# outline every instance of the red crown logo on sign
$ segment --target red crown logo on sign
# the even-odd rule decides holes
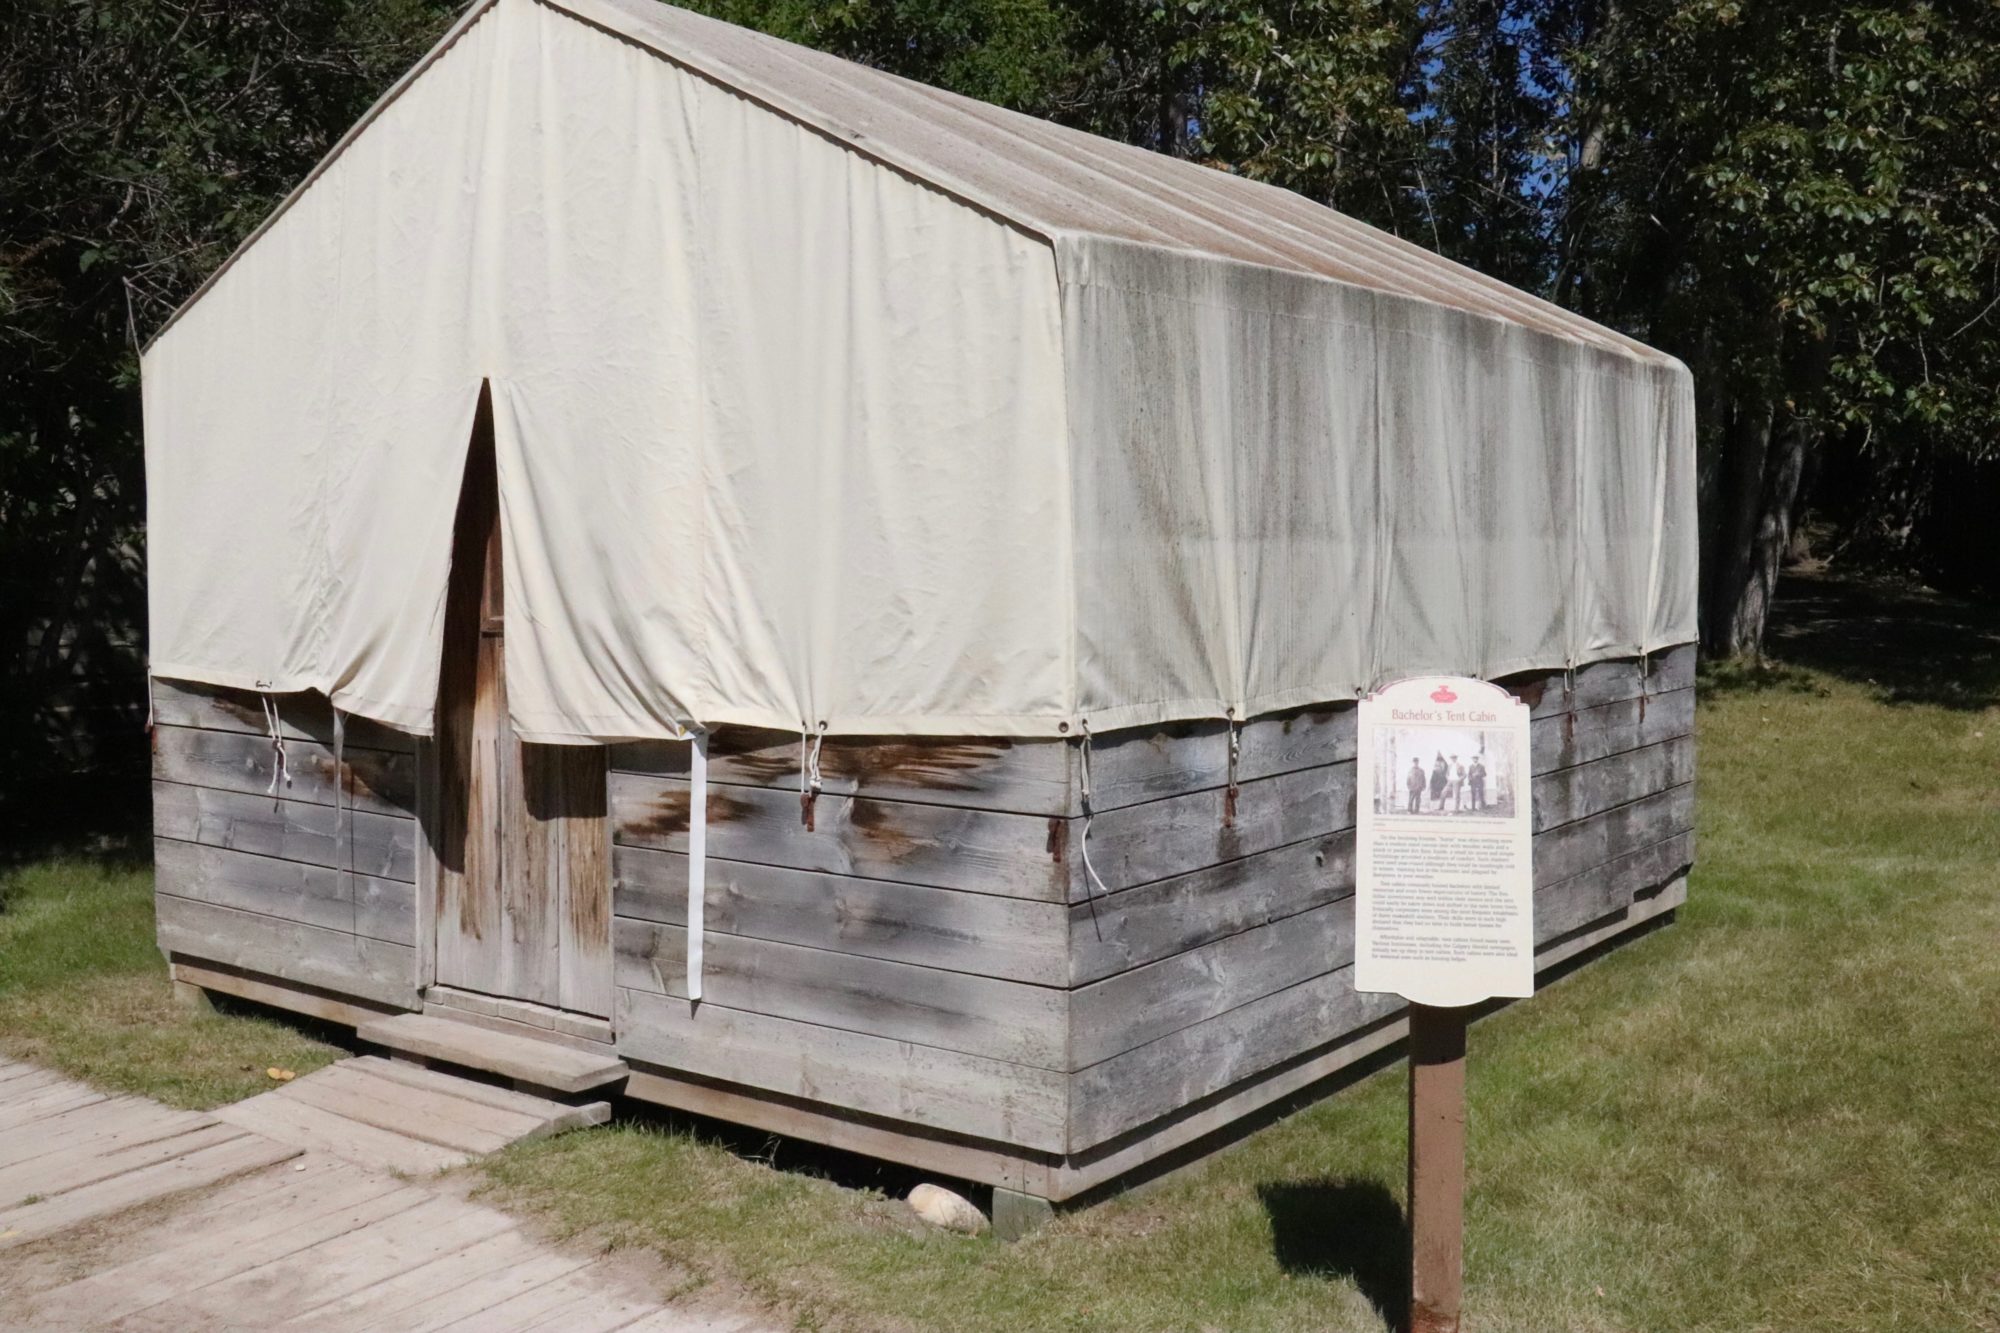
[[[1458,696],[1448,685],[1442,685],[1430,695],[1432,700],[1441,704],[1449,704],[1457,701]]]

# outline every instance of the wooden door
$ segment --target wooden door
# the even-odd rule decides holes
[[[611,1001],[610,882],[606,752],[603,747],[529,744],[515,738],[508,719],[505,667],[505,595],[490,399],[482,394],[458,507],[446,611],[436,746],[433,847],[437,856],[435,978],[442,985],[606,1017]]]

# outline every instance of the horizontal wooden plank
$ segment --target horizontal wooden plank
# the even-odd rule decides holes
[[[1099,813],[1224,785],[1229,783],[1229,724],[1220,718],[1145,728],[1131,728],[1097,735],[1092,741],[1092,807]],[[1355,755],[1355,708],[1351,701],[1291,710],[1250,719],[1239,728],[1236,780],[1239,784],[1352,760]],[[1070,813],[1083,814],[1080,803]]]
[[[1571,878],[1537,889],[1535,896],[1535,935],[1538,946],[1629,905],[1635,897],[1657,889],[1679,876],[1693,863],[1693,831],[1680,831],[1659,842],[1633,849]]]
[[[813,830],[804,827],[796,791],[711,786],[707,798],[708,855],[722,860],[766,864],[1059,902],[1069,888],[1060,820],[1001,812],[823,794],[815,802]],[[685,779],[615,772],[610,780],[616,844],[686,853],[689,798]]]
[[[1271,924],[1256,927],[1077,989],[1071,997],[1073,1068],[1084,1068],[1352,961],[1354,904],[1349,896]]]
[[[407,882],[350,874],[342,870],[166,838],[155,839],[155,881],[160,892],[407,945],[415,945],[415,886]]]
[[[1656,843],[1693,827],[1694,785],[1687,783],[1555,828],[1535,836],[1533,850],[1535,882],[1539,888],[1571,877],[1633,850]]]
[[[619,987],[616,1012],[620,1052],[632,1060],[932,1128],[1047,1151],[1061,1151],[1065,1136],[1066,1076],[1060,1073],[796,1020],[738,1011],[704,1000],[699,1006],[652,991]]]
[[[1071,983],[1079,986],[1341,898],[1353,893],[1353,833],[1347,830],[1078,903],[1070,908]],[[1693,785],[1687,784],[1537,834],[1533,851],[1536,883],[1543,886],[1580,874],[1634,849],[1656,843],[1693,826]]]
[[[1082,814],[1079,740],[1041,740],[826,737],[821,752],[822,792],[1070,818]],[[1228,724],[1216,718],[1107,733],[1093,741],[1093,806],[1100,812],[1228,783]],[[1334,704],[1259,717],[1243,725],[1238,741],[1237,780],[1243,782],[1354,758],[1354,706]],[[710,741],[710,782],[799,791],[803,752],[797,735],[742,728],[719,728]],[[622,745],[613,750],[614,769],[660,776],[686,777],[688,746],[662,740]]]
[[[1355,993],[1351,966],[1322,974],[1120,1054],[1072,1075],[1069,1151],[1076,1153],[1177,1111],[1304,1053],[1321,1043],[1344,1036],[1401,1010],[1404,1002],[1393,996]]]
[[[1073,746],[1066,741],[963,738],[828,736],[822,741],[820,763],[823,795],[870,797],[1047,816],[1070,814]],[[804,756],[800,735],[745,727],[720,727],[711,735],[708,750],[709,782],[790,791],[795,799],[801,784]],[[686,742],[648,741],[615,746],[610,760],[613,770],[676,778],[687,777],[689,748]]]
[[[417,826],[413,820],[354,811],[342,813],[334,807],[169,782],[154,782],[154,831],[158,836],[228,848],[401,881],[414,881]]]
[[[415,949],[407,946],[162,893],[155,896],[158,941],[162,949],[196,962],[207,961],[412,1010],[419,1004],[415,979]]]
[[[1101,890],[1084,871],[1082,820],[1068,821],[1070,901],[1079,902],[1101,892],[1117,892],[1353,827],[1355,765],[1345,762],[1244,782],[1236,789],[1232,817],[1228,789],[1213,788],[1110,811],[1089,822],[1089,862],[1103,883]]]
[[[811,831],[803,827],[796,794],[746,787],[710,788],[708,846],[713,858],[1040,899],[1079,902],[1098,891],[1085,874],[1080,856],[1084,821],[821,794]],[[1241,783],[1232,801],[1225,789],[1211,789],[1108,812],[1090,821],[1090,858],[1107,891],[1124,889],[1349,827],[1353,821],[1353,765],[1347,762]],[[612,779],[613,816],[618,844],[685,852],[688,786],[680,779],[617,772]]]
[[[712,933],[737,935],[1048,986],[1068,983],[1064,946],[1069,933],[1068,910],[1058,904],[710,858],[705,869],[705,927]],[[622,846],[614,854],[614,914],[671,925],[685,926],[688,864],[685,854]]]
[[[1694,776],[1694,737],[1686,736],[1536,777],[1533,782],[1533,826],[1537,833],[1691,782]]]
[[[1047,1069],[1063,1068],[1067,1035],[1067,991],[739,936],[711,934],[705,937],[704,1002],[735,1010],[788,1018]],[[685,998],[686,928],[614,917],[615,980],[620,987]]]
[[[415,813],[415,754],[350,747],[344,752],[345,795],[330,746],[300,739],[285,743],[285,771],[289,780],[280,782],[275,795],[285,799],[331,806],[340,803],[353,810],[409,817]],[[153,775],[156,779],[270,797],[277,750],[266,736],[164,725],[155,730]]]
[[[1694,733],[1694,689],[1687,688],[1655,696],[1640,697],[1570,713],[1558,713],[1533,721],[1531,728],[1532,770],[1541,775]]]
[[[152,681],[155,724],[202,728],[268,736],[268,725],[260,694],[251,691],[157,678]],[[277,708],[282,733],[289,739],[317,742],[331,748],[334,742],[334,719],[331,704],[324,696],[312,691],[270,695]],[[346,745],[387,751],[414,752],[417,737],[381,723],[350,715],[344,726]]]
[[[1497,681],[1531,706],[1533,717],[1585,710],[1647,694],[1659,694],[1694,686],[1697,648],[1691,643],[1659,651],[1643,661],[1636,658],[1615,659],[1587,664],[1568,674],[1561,671],[1519,673]]]
[[[1671,879],[1657,890],[1636,899],[1621,912],[1537,948],[1537,974],[1634,932],[1675,911],[1686,901],[1687,876],[1683,874]]]
[[[1157,1158],[1215,1134],[1259,1110],[1294,1097],[1314,1097],[1328,1078],[1404,1039],[1408,1031],[1403,1019],[1395,1016],[1341,1036],[1292,1060],[1282,1061],[1222,1091],[1145,1125],[1144,1132],[1092,1149],[1080,1149],[1055,1168],[1046,1198],[1065,1199],[1102,1186]],[[1656,894],[1634,904],[1618,917],[1537,951],[1537,971],[1641,928],[1685,899],[1685,877],[1670,881]]]
[[[190,985],[353,1028],[382,1013],[395,1011],[393,1007],[351,996],[342,997],[280,979],[256,975],[212,962],[204,964],[176,958],[169,963],[171,977]]]
[[[1407,1038],[1407,1020],[1399,1017],[1377,1022],[1318,1047],[1303,1058],[1277,1064],[1228,1088],[1225,1092],[1193,1104],[1147,1125],[1144,1133],[1070,1154],[1052,1170],[1048,1198],[1059,1201],[1085,1193],[1117,1180],[1162,1157],[1206,1139],[1206,1151],[1214,1151],[1255,1126],[1249,1118],[1280,1103],[1309,1101],[1334,1090],[1333,1076]],[[1202,1159],[1188,1156],[1182,1160],[1190,1166]]]
[[[1082,815],[1080,740],[937,739],[913,737],[826,737],[821,748],[822,793],[1067,817]],[[1219,717],[1099,733],[1092,742],[1093,806],[1099,812],[1228,785],[1230,725]],[[1355,711],[1351,701],[1337,701],[1252,718],[1239,729],[1236,780],[1241,783],[1354,759]],[[1560,670],[1508,677],[1508,686],[1531,700],[1538,719],[1629,701],[1643,697],[1692,687],[1694,658],[1692,645],[1656,655],[1647,665],[1634,658],[1586,665],[1568,681]],[[798,734],[724,726],[710,737],[710,782],[798,792],[803,756]],[[656,741],[615,746],[611,765],[618,771],[685,778],[689,748],[682,742]],[[1655,725],[1656,738],[1677,734]]]
[[[1091,1067],[1188,1029],[1201,1026],[1331,973],[1349,972],[1353,957],[1353,899],[1346,897],[1328,905],[1084,987],[1072,995],[1073,1049],[1079,1069],[1076,1097],[1090,1096],[1084,1076]],[[1624,907],[1638,894],[1657,889],[1681,873],[1692,860],[1692,833],[1683,831],[1535,892],[1535,938],[1539,946]],[[1290,1029],[1282,1040],[1261,1032],[1251,1039],[1267,1050],[1269,1065],[1293,1058],[1340,1033],[1305,1027]],[[1236,1061],[1245,1078],[1266,1066]],[[1372,1010],[1362,1005],[1360,1021],[1371,1021]]]
[[[1307,840],[1092,899],[1069,908],[1070,983],[1077,987],[1333,901],[1353,893],[1353,834],[1351,830]]]
[[[762,1089],[653,1068],[638,1068],[630,1075],[623,1095],[630,1098],[898,1164],[946,1177],[1000,1186],[1047,1197],[1054,1158],[1047,1152],[918,1127],[906,1120],[872,1116]]]

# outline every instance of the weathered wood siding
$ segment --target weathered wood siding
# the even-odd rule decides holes
[[[686,995],[687,747],[650,742],[614,748],[606,795],[613,836],[612,1022],[619,1051],[645,1072],[639,1084],[697,1107],[762,1107],[752,1121],[839,1141],[909,1142],[911,1160],[984,1161],[986,1177],[1057,1195],[1090,1186],[1243,1115],[1395,1039],[1398,1003],[1353,992],[1354,709],[1340,705],[1256,720],[1242,730],[1235,792],[1229,791],[1227,727],[1207,722],[1102,735],[1092,747],[1093,814],[1085,819],[1076,743],[828,739],[809,828],[800,804],[798,737],[725,729],[711,743],[704,1001]],[[290,784],[269,793],[274,753],[256,695],[158,682],[155,787],[160,943],[173,954],[371,1003],[416,1008],[424,960],[417,747],[401,733],[355,721],[337,768],[325,703],[293,697],[282,708]],[[1666,910],[1693,856],[1693,653],[1683,651],[1508,682],[1533,708],[1537,931],[1547,959],[1559,958]],[[1101,888],[1083,867],[1085,829]]]
[[[1351,990],[1355,711],[1340,705],[1256,720],[1242,728],[1235,792],[1228,791],[1228,728],[1218,722],[1109,734],[1093,744],[1093,817],[1085,821],[1075,743],[827,739],[809,828],[801,810],[798,736],[724,729],[711,742],[706,991],[699,1007],[685,1001],[686,746],[653,742],[616,748],[611,779],[618,1043],[626,1057],[670,1071],[885,1121],[1003,1143],[1069,1163],[1126,1151],[1118,1145],[1392,1018],[1399,1004]],[[1532,705],[1538,937],[1550,950],[1605,923],[1679,876],[1692,859],[1693,649],[1507,682]],[[1105,892],[1084,871],[1085,825]]]
[[[411,738],[391,729],[350,718],[339,765],[335,763],[332,712],[322,698],[292,695],[279,700],[288,780],[270,792],[277,756],[256,694],[156,680],[154,690],[154,819],[158,940],[166,952],[388,1005],[418,1008],[416,879],[417,849],[415,748]]]

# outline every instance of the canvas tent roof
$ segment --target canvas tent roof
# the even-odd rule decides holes
[[[479,384],[492,383],[505,529],[510,703],[524,736],[562,741],[670,734],[687,722],[915,733],[1044,735],[1328,701],[1419,669],[1494,674],[1652,650],[1693,637],[1692,404],[1686,369],[1631,340],[1281,190],[1035,121],[646,0],[494,0],[475,6],[168,327],[145,356],[155,673],[247,687],[324,690],[351,711],[425,731],[434,697],[452,511]]]

